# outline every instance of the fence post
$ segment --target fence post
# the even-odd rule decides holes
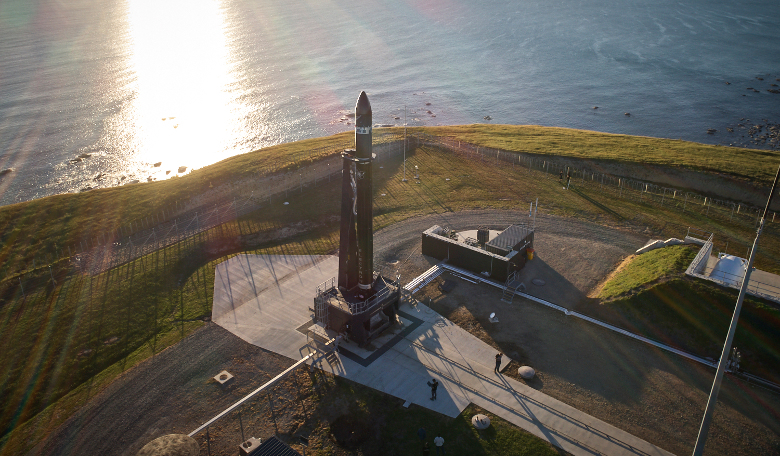
[[[244,433],[244,430],[241,415],[241,411],[239,408],[238,413],[239,421],[241,430],[242,442],[246,441]]]

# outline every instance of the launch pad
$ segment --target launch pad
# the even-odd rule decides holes
[[[396,321],[400,292],[400,285],[397,281],[391,281],[376,273],[373,287],[369,290],[363,290],[357,287],[347,290],[337,287],[334,278],[318,286],[315,302],[315,318],[317,322],[322,322],[326,327],[346,336],[361,346],[375,338]]]
[[[355,148],[343,151],[341,222],[338,277],[318,285],[315,300],[315,321],[362,346],[367,344],[395,322],[400,298],[400,277],[396,276],[394,281],[373,271],[373,177],[372,163],[375,157],[372,151],[372,111],[366,92],[361,92],[355,107]]]

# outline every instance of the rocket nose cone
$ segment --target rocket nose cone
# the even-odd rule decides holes
[[[366,94],[364,91],[362,91],[357,101],[356,106],[356,115],[359,116],[372,113],[370,103]]]

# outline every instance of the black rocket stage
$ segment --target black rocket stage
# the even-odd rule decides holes
[[[400,295],[400,285],[398,276],[395,280],[383,277],[373,271],[373,206],[372,163],[374,157],[372,151],[372,111],[367,95],[362,91],[356,104],[355,127],[355,149],[345,150],[343,154],[341,222],[338,278],[319,285],[315,299],[315,317],[316,321],[362,345],[367,343],[395,321]]]

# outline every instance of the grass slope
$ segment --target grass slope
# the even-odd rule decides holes
[[[729,174],[754,182],[771,183],[780,161],[780,152],[772,151],[708,145],[686,141],[624,135],[563,128],[531,126],[474,124],[468,125],[437,127],[426,127],[422,130],[429,134],[444,136],[482,146],[543,155],[552,155],[583,159],[644,163],[673,167],[681,167],[704,171]]]
[[[738,290],[721,287],[713,283],[685,276],[684,272],[697,252],[689,246],[672,246],[651,251],[636,257],[604,285],[600,297],[604,303],[587,308],[589,314],[644,335],[702,356],[717,359],[720,354],[736,303]],[[744,302],[734,343],[743,353],[742,367],[749,372],[780,382],[780,373],[774,367],[780,365],[780,340],[775,335],[780,327],[780,309],[748,295]]]
[[[211,185],[218,186],[233,180],[282,172],[300,167],[335,153],[352,144],[351,136],[345,133],[324,138],[307,140],[275,146],[246,154],[235,156],[183,176],[162,181],[93,190],[81,193],[56,195],[26,202],[0,207],[0,272],[4,276],[31,269],[35,257],[40,262],[42,254],[57,256],[84,241],[115,230],[131,221],[137,221],[205,192]]]
[[[693,247],[680,245],[652,250],[636,257],[609,281],[603,287],[599,297],[603,299],[610,299],[633,291],[673,274],[678,275],[686,269],[698,252]]]

